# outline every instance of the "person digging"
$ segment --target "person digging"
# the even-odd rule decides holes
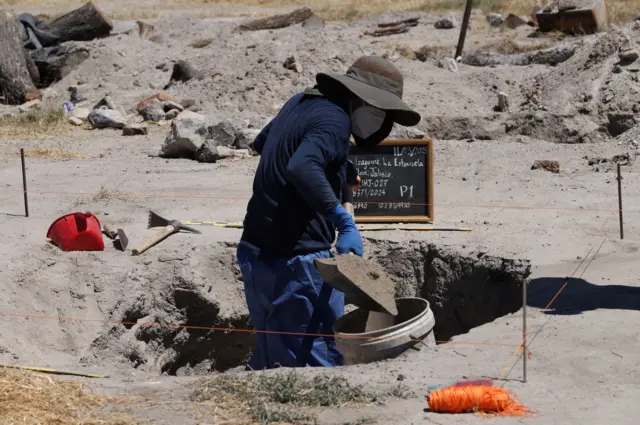
[[[246,300],[253,325],[257,332],[257,347],[247,366],[251,370],[269,369],[274,367],[335,366],[344,365],[344,358],[335,345],[332,328],[336,320],[344,314],[344,293],[334,289],[324,282],[314,264],[315,259],[332,257],[331,248],[337,231],[336,252],[341,255],[348,254],[363,255],[362,240],[353,218],[340,202],[346,182],[350,135],[358,146],[367,149],[374,148],[390,134],[394,123],[405,126],[416,126],[422,117],[403,102],[403,76],[393,64],[378,56],[363,56],[356,60],[345,74],[317,73],[315,86],[293,96],[261,131],[253,142],[253,147],[261,156],[254,178],[252,196],[248,203],[243,232],[237,250],[237,257],[243,279]]]

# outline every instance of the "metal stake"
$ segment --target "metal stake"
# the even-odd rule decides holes
[[[621,171],[621,167],[620,163],[617,163],[617,169],[618,191],[619,214],[620,237],[622,239],[624,239],[623,218],[622,197],[622,186],[621,184],[622,180]]]
[[[458,42],[454,59],[455,60],[462,55],[465,40],[471,13],[473,0],[467,0],[464,13]]]
[[[28,202],[27,188],[26,171],[25,163],[24,150],[22,147],[20,150],[21,157],[22,171],[23,185],[24,195],[24,199],[25,217],[29,217]]]
[[[523,382],[526,383],[527,381],[527,359],[528,355],[527,342],[527,284],[526,280],[523,284]]]

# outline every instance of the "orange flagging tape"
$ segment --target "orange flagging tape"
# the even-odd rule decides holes
[[[522,404],[514,393],[508,390],[502,388],[489,386],[464,386],[462,387],[451,387],[439,389],[430,393],[428,397],[428,406],[430,411],[440,413],[458,413],[475,412],[482,415],[495,416],[535,416],[534,412]]]

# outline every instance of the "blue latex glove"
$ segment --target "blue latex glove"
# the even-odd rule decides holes
[[[338,228],[338,238],[336,244],[336,249],[339,255],[353,253],[359,256],[363,256],[363,249],[361,237],[353,218],[343,206],[339,204],[336,208],[327,218],[330,221]]]

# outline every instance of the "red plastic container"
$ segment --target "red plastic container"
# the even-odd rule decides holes
[[[77,212],[63,216],[54,221],[47,232],[47,237],[51,239],[58,247],[65,251],[100,251],[104,250],[104,242],[102,237],[100,221],[92,213],[81,213]]]

